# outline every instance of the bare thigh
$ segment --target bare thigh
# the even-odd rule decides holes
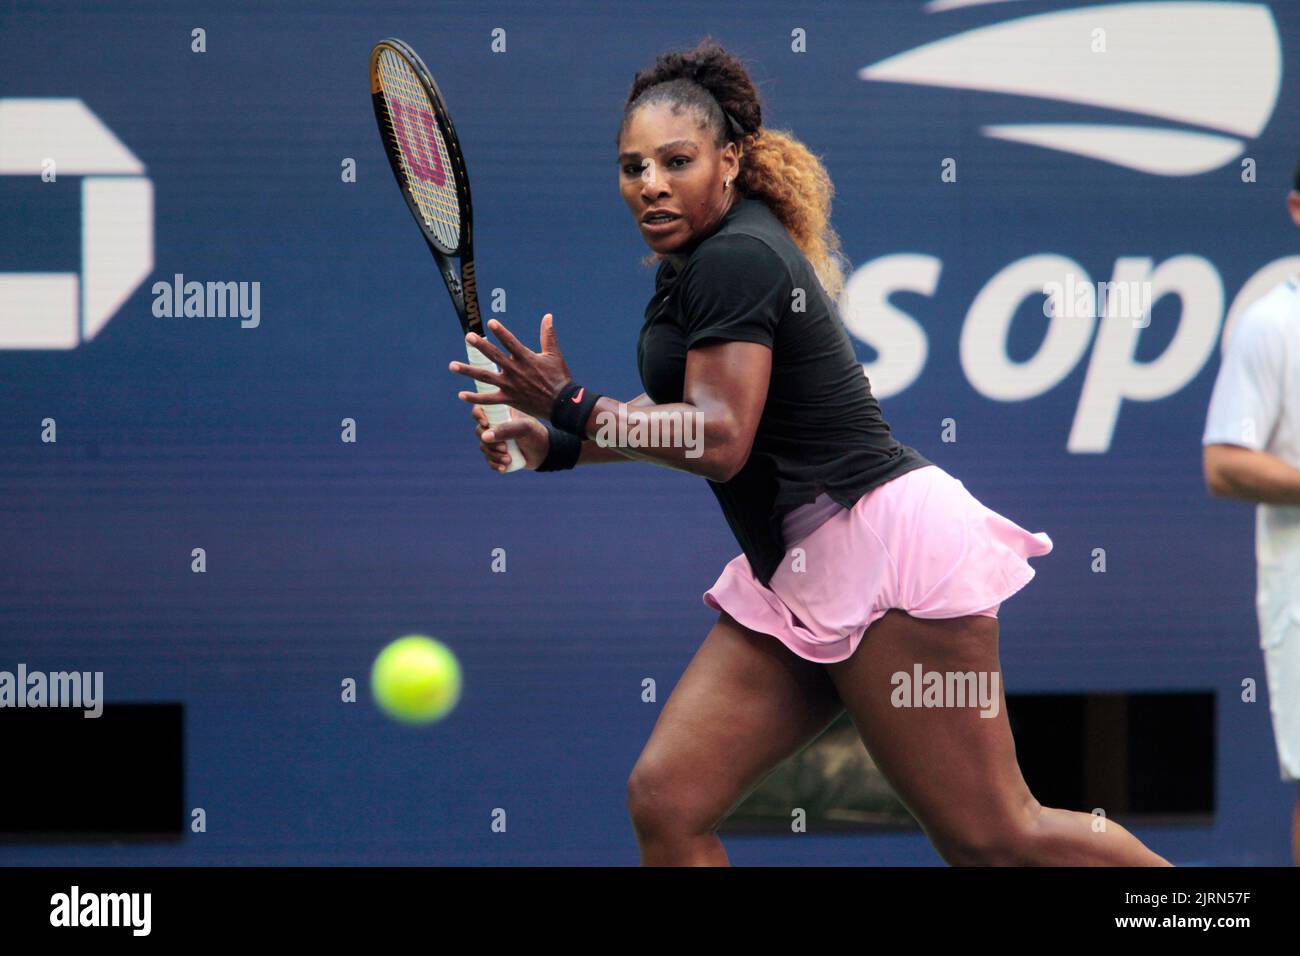
[[[714,829],[772,769],[816,738],[845,709],[823,665],[800,658],[773,637],[748,629],[723,612],[694,656],[670,696],[629,779],[629,799],[634,813],[650,823],[666,820],[701,833]]]
[[[999,846],[1038,808],[1020,772],[1007,714],[998,653],[998,621],[992,617],[970,616],[944,620],[919,619],[894,608],[872,625],[852,657],[826,667],[867,748],[888,781],[945,857],[958,857]],[[997,674],[997,716],[983,717],[978,706],[922,708],[893,706],[894,674],[902,672],[911,676],[917,663],[926,671]]]

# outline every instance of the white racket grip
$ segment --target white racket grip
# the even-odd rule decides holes
[[[469,362],[473,367],[494,372],[499,371],[498,367],[477,349],[467,343],[466,346]],[[510,420],[509,407],[498,404],[483,406],[490,424],[495,426]],[[510,462],[506,469],[506,474],[525,468],[525,460],[517,445],[516,440],[507,440],[507,447],[510,457]],[[497,386],[475,380],[476,388],[480,393],[497,391]]]

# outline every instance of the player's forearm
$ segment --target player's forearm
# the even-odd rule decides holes
[[[1291,466],[1276,456],[1263,452],[1255,452],[1235,457],[1217,469],[1216,491],[1222,496],[1252,502],[1285,505],[1300,505],[1300,470]]]
[[[586,439],[582,446],[577,465],[583,465],[628,462],[638,460],[611,446],[603,446],[593,439]],[[627,405],[640,407],[653,405],[647,394],[643,393],[630,401]]]
[[[744,463],[739,450],[736,424],[723,414],[710,415],[694,405],[683,403],[633,405],[602,396],[588,419],[586,432],[590,442],[584,444],[585,455],[588,443],[631,460],[642,460],[717,481],[726,481]]]
[[[578,458],[577,465],[587,465],[626,462],[634,460],[616,449],[611,447],[603,447],[593,440],[589,439],[584,441]]]

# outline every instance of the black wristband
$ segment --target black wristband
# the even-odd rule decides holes
[[[601,396],[580,386],[571,380],[562,390],[553,405],[550,421],[555,427],[580,439],[586,439],[585,426],[593,408]]]
[[[565,470],[574,468],[578,461],[583,443],[582,439],[544,423],[547,429],[549,440],[547,455],[543,461],[535,470],[541,472]]]

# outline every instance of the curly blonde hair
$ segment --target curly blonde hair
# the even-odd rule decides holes
[[[720,148],[728,141],[736,142],[741,155],[741,168],[735,184],[741,195],[762,200],[777,216],[814,269],[821,285],[832,301],[838,300],[844,285],[847,262],[829,218],[834,187],[822,161],[788,131],[764,128],[759,95],[742,61],[708,37],[704,38],[693,50],[660,54],[652,68],[637,73],[625,103],[620,135],[636,110],[657,102],[698,111]],[[646,260],[652,263],[663,257],[656,254]]]

